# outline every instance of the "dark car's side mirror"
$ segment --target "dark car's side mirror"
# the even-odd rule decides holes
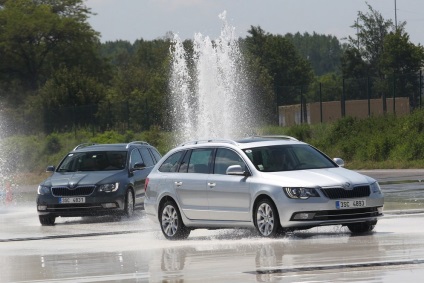
[[[146,166],[144,162],[138,162],[140,163],[135,163],[133,167],[131,168],[131,172],[137,171],[138,170],[142,170],[146,168]]]
[[[239,165],[232,165],[228,167],[225,174],[230,175],[244,176],[246,177],[250,176],[250,173],[246,171],[243,171],[242,167]]]
[[[51,166],[47,166],[46,171],[47,172],[54,172],[55,170],[55,166],[49,165]]]

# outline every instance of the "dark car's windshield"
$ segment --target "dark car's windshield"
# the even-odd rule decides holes
[[[277,146],[258,147],[243,150],[258,170],[264,172],[272,172],[296,170],[310,169],[329,168],[336,167],[338,166],[326,156],[314,148],[308,145],[275,145]]]
[[[120,170],[125,168],[126,161],[127,157],[127,151],[96,151],[94,152],[86,152],[72,153],[68,154],[58,167],[57,172],[93,171],[99,171]]]

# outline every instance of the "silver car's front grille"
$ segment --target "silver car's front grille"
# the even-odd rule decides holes
[[[61,197],[66,196],[88,196],[92,194],[95,188],[95,186],[84,186],[76,187],[75,189],[71,189],[68,187],[64,186],[62,187],[52,187],[52,193],[54,196]]]
[[[330,199],[338,199],[355,198],[368,197],[370,194],[370,188],[367,184],[367,186],[359,186],[352,188],[354,189],[347,190],[340,187],[333,188],[329,188],[321,189],[324,195]]]

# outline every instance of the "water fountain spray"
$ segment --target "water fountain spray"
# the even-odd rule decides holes
[[[249,87],[244,68],[243,60],[235,33],[235,28],[228,25],[226,18],[226,11],[218,15],[223,24],[220,35],[216,40],[212,40],[208,37],[198,33],[194,35],[192,52],[187,52],[184,48],[183,43],[178,35],[174,35],[171,48],[172,61],[170,82],[171,102],[171,110],[173,129],[176,134],[176,141],[181,142],[191,140],[217,138],[238,138],[251,135],[255,122],[255,117],[249,93]]]

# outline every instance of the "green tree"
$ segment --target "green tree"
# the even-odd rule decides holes
[[[329,73],[335,73],[340,72],[340,58],[343,52],[343,46],[335,36],[318,34],[314,32],[312,35],[306,32],[303,35],[298,32],[294,34],[288,33],[284,37],[290,40],[303,57],[309,61],[316,75],[319,76]]]
[[[245,40],[246,51],[253,57],[259,59],[258,63],[264,67],[267,71],[272,80],[273,89],[275,97],[275,105],[291,104],[299,101],[299,93],[307,91],[307,86],[313,81],[313,72],[309,61],[303,58],[291,42],[287,39],[280,35],[273,35],[269,33],[265,33],[261,28],[252,26],[248,32],[249,34]]]
[[[83,0],[6,0],[0,7],[0,58],[2,58],[0,66],[0,80],[11,82],[15,81],[28,89],[35,90],[44,84],[51,74],[56,70],[64,67],[83,66],[86,72],[93,74],[98,71],[98,63],[102,61],[96,55],[99,44],[98,33],[93,30],[87,22],[87,18],[91,13],[89,9],[85,7]]]

